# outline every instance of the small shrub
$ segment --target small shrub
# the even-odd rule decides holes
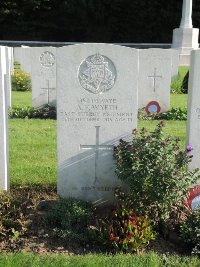
[[[128,209],[124,207],[121,207],[115,210],[114,210],[111,216],[105,219],[100,221],[99,228],[99,240],[104,244],[109,246],[118,252],[124,252],[128,253],[133,252],[141,253],[148,245],[150,240],[154,240],[155,238],[152,228],[146,216],[137,216],[133,209]]]
[[[156,222],[167,220],[171,211],[174,210],[183,203],[188,193],[189,188],[196,183],[199,177],[198,170],[191,171],[187,168],[192,156],[187,154],[187,150],[181,152],[180,145],[180,140],[170,137],[171,136],[164,138],[162,130],[165,122],[160,122],[157,126],[154,131],[150,133],[144,128],[139,132],[134,129],[132,142],[127,142],[123,140],[120,140],[119,145],[115,147],[114,157],[116,162],[116,174],[120,179],[129,185],[130,189],[130,197],[133,201],[137,214],[146,213]]]
[[[31,119],[35,118],[42,119],[56,119],[56,108],[48,105],[45,105],[45,106],[39,109],[36,109],[32,107],[16,107],[9,110],[9,118],[18,118],[25,119],[23,118]]]
[[[57,202],[47,214],[45,220],[47,226],[53,228],[57,235],[63,238],[66,238],[72,241],[77,241],[80,243],[84,243],[88,241],[89,237],[89,226],[94,217],[94,214],[92,205],[86,202],[74,199],[62,199]]]
[[[200,256],[200,206],[197,207],[197,208],[193,210],[191,214],[184,223],[181,227],[180,234],[181,232],[181,237],[184,242],[190,245],[192,252],[192,253]]]
[[[13,75],[11,76],[12,86],[12,90],[15,91],[31,91],[31,79],[29,74],[27,73],[26,73],[20,69],[16,69],[18,70],[15,70]]]
[[[146,120],[177,120],[181,121],[183,120],[187,120],[187,108],[172,108],[172,109],[166,112],[161,113],[157,114],[147,114],[144,109],[139,110],[138,117],[139,119]]]
[[[7,193],[0,192],[0,242],[3,241],[15,241],[17,238],[25,233],[27,229],[26,224],[26,220],[23,211],[22,212],[20,201]]]

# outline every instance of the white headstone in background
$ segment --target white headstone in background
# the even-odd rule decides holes
[[[187,140],[186,142],[187,146],[190,146],[194,149],[189,154],[193,155],[191,163],[189,164],[189,168],[192,169],[200,168],[200,49],[192,51],[191,56],[191,61],[189,77],[188,96],[188,108],[187,131]],[[200,204],[200,180],[199,183],[195,188],[190,190],[190,202],[192,208],[193,208]]]
[[[7,105],[7,107],[10,107],[11,105],[11,79],[9,67],[9,62],[8,51],[8,47],[4,46],[1,46],[2,56],[1,54],[2,63],[1,61],[2,74],[5,75],[5,84],[4,84],[6,92],[6,98],[8,102]]]
[[[172,53],[172,71],[171,73],[172,79],[178,76],[179,70],[179,58],[180,60],[179,51],[178,49],[171,49]]]
[[[187,130],[187,145],[191,145],[194,149],[192,152],[193,157],[190,166],[192,169],[196,168],[200,168],[200,50],[193,50],[191,56],[191,63],[189,79],[188,102],[188,109]]]
[[[8,190],[9,189],[8,168],[8,143],[7,122],[7,111],[6,92],[5,84],[6,80],[6,77],[3,71],[4,65],[5,56],[6,50],[5,52],[5,47],[0,47],[0,189],[4,190]]]
[[[29,73],[31,72],[31,60],[30,51],[30,47],[26,46],[22,46],[20,47],[15,47],[14,50],[14,58],[15,62],[21,63],[20,64],[20,66],[23,71]]]
[[[137,125],[137,111],[138,63],[138,50],[115,45],[101,44],[83,44],[59,48],[57,51],[57,125],[58,147],[58,193],[63,197],[75,197],[84,200],[100,203],[113,201],[114,191],[117,186],[121,186],[121,181],[115,176],[115,165],[113,159],[113,147],[120,138],[129,138],[132,131]]]
[[[10,107],[11,107],[11,92],[12,88],[11,83],[11,70],[12,66],[11,65],[12,63],[10,58],[9,49],[11,48],[7,47],[5,48],[6,52],[6,56],[5,54],[6,58],[6,87],[7,97],[6,95],[7,101],[7,106]]]
[[[11,75],[14,71],[14,51],[13,47],[8,47],[8,54],[10,65],[10,69]]]
[[[151,113],[151,110],[156,112],[157,109],[162,112],[166,111],[170,109],[170,90],[172,67],[172,51],[167,49],[148,49],[144,50],[139,50],[139,80],[138,99],[138,103],[139,108],[147,107]]]
[[[51,106],[56,106],[56,48],[50,47],[33,47],[35,48],[30,48],[31,58],[31,71],[32,93],[32,101],[33,107],[41,107],[47,104]]]

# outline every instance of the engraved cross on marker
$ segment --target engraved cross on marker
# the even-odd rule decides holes
[[[161,76],[156,75],[157,70],[158,69],[154,68],[154,75],[152,76],[148,76],[148,78],[153,78],[153,82],[154,92],[156,91],[156,78],[164,78]]]
[[[96,144],[94,145],[80,145],[80,148],[83,149],[94,149],[95,151],[95,177],[94,184],[96,184],[98,180],[97,174],[98,158],[99,154],[99,150],[108,150],[113,149],[113,145],[100,145],[99,142],[99,134],[100,126],[95,126],[96,130]]]
[[[50,102],[50,90],[55,90],[55,88],[50,88],[49,84],[49,80],[45,80],[47,81],[47,88],[40,88],[43,90],[47,90],[47,103],[49,106]]]

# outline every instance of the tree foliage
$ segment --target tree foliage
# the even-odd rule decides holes
[[[1,26],[0,39],[9,40],[32,40],[55,41],[117,42],[171,42],[173,29],[179,26],[181,18],[182,0],[154,0],[156,1],[143,0],[63,0],[7,0],[1,3],[0,10],[0,20]],[[199,27],[200,23],[200,0],[194,0],[193,7],[193,16],[194,26]]]

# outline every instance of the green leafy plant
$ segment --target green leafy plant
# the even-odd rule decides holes
[[[179,120],[177,121],[187,120],[187,108],[172,108],[172,109],[166,112],[161,113],[157,114],[147,114],[144,109],[139,110],[138,117],[139,119],[146,120]]]
[[[26,219],[21,207],[20,202],[9,194],[8,193],[0,192],[0,241],[10,240],[12,243],[12,241],[16,241],[17,238],[25,233],[27,229],[26,223]]]
[[[116,163],[116,175],[129,186],[130,190],[129,195],[133,202],[137,213],[146,213],[157,223],[161,221],[166,221],[169,217],[170,212],[183,203],[188,193],[189,188],[196,183],[199,178],[198,170],[191,171],[187,168],[192,156],[188,154],[189,148],[184,151],[180,150],[180,140],[170,137],[163,137],[163,129],[164,123],[162,120],[157,126],[154,131],[150,133],[144,127],[139,133],[134,129],[132,142],[128,142],[121,139],[118,146],[115,147],[114,156]]]
[[[178,76],[176,76],[176,77],[172,79],[171,86],[171,93],[174,94],[187,94],[188,90],[189,71],[188,70],[185,74],[184,72],[178,74]]]
[[[49,210],[45,217],[45,221],[47,226],[53,228],[55,233],[59,236],[67,239],[71,241],[77,241],[80,243],[84,243],[88,241],[89,237],[89,228],[90,224],[94,217],[93,206],[86,202],[80,200],[69,198],[71,199],[61,199],[55,203],[51,210]]]
[[[149,221],[146,216],[137,216],[133,209],[127,208],[124,205],[115,209],[114,210],[111,215],[104,219],[99,220],[99,231],[98,235],[99,241],[105,245],[105,244],[118,252],[124,252],[128,253],[135,252],[139,253],[143,252],[148,245],[150,240],[155,240],[155,235]]]
[[[183,81],[182,76],[181,78],[179,74],[178,76],[172,79],[171,86],[171,93],[174,94],[181,94],[182,92],[182,85]]]
[[[36,109],[32,107],[19,107],[11,108],[9,111],[9,118],[24,118],[31,119],[35,118],[42,119],[56,119],[56,108],[52,106],[46,105],[44,107],[37,109]]]
[[[192,253],[200,256],[200,206],[199,206],[193,210],[181,227],[180,232],[181,237],[184,242],[190,245],[191,250],[192,248]]]
[[[15,91],[30,91],[31,89],[31,81],[30,74],[27,73],[20,69],[16,69],[18,70],[15,70],[13,75],[11,76],[12,86],[12,90]]]

